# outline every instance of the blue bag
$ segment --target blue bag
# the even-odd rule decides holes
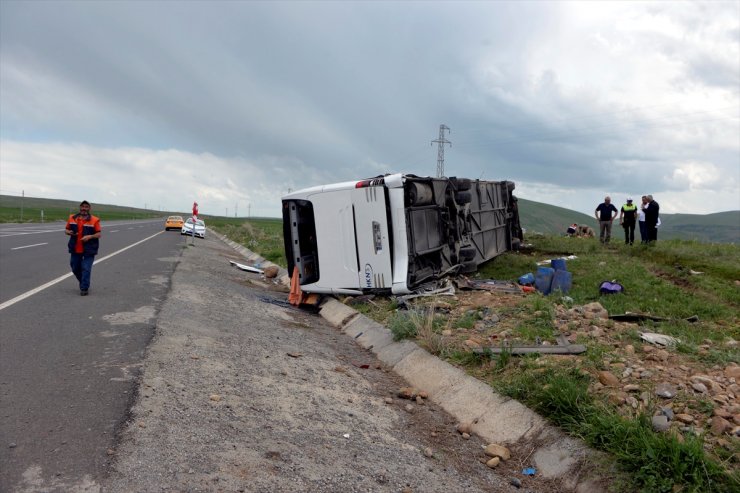
[[[624,287],[616,281],[604,281],[600,284],[599,291],[600,294],[615,294],[624,293]]]

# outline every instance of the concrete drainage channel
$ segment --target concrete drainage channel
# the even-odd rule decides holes
[[[598,452],[547,423],[542,417],[517,401],[497,394],[491,387],[444,361],[432,355],[411,341],[394,341],[390,330],[329,296],[321,305],[319,313],[323,318],[349,336],[353,337],[362,347],[371,351],[385,364],[414,387],[429,394],[429,398],[462,423],[472,423],[472,431],[488,443],[499,443],[525,450],[531,450],[529,460],[535,467],[538,475],[550,479],[560,479],[568,489],[580,493],[593,493],[605,490],[596,476],[584,474]],[[216,236],[261,268],[274,264],[216,232]],[[290,279],[286,270],[280,267],[279,280],[289,286]]]

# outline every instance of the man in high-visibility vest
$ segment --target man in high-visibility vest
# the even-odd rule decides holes
[[[94,260],[99,248],[99,239],[101,235],[101,227],[99,218],[90,214],[91,206],[88,201],[84,200],[80,203],[78,214],[70,215],[65,227],[65,234],[69,236],[68,249],[71,255],[70,264],[72,271],[79,282],[80,294],[86,297],[90,285],[91,273]]]
[[[629,196],[627,199],[627,203],[621,207],[620,216],[620,224],[624,228],[625,234],[625,244],[632,245],[634,241],[634,234],[637,216],[637,208],[633,203],[633,199]]]

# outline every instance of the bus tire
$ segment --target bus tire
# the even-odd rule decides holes
[[[464,191],[460,192],[455,193],[455,202],[459,205],[464,205],[470,203],[472,199],[471,193],[468,191]]]
[[[475,247],[471,246],[465,246],[460,248],[459,252],[459,256],[460,260],[465,261],[472,261],[475,257],[476,251]]]
[[[470,190],[471,186],[471,180],[467,178],[456,178],[455,181],[456,188],[457,192]]]

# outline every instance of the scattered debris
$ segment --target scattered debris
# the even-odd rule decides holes
[[[287,352],[289,353],[285,353],[290,357],[295,358],[299,358],[303,356],[303,354],[302,353],[294,352]]]
[[[615,280],[609,281],[604,281],[600,284],[599,289],[599,294],[621,294],[625,292],[624,286],[619,283]]]
[[[269,296],[259,295],[258,298],[261,301],[265,303],[275,304],[275,305],[288,308],[294,308],[291,304],[284,300],[277,299]]]
[[[231,265],[235,266],[241,270],[254,273],[263,274],[264,272],[263,270],[256,267],[246,265],[238,263],[234,261],[229,261]]]
[[[509,353],[513,355],[532,354],[538,353],[541,354],[552,354],[575,355],[586,352],[586,346],[577,344],[570,344],[566,346],[559,345],[555,346],[534,345],[536,346],[506,346],[498,347],[474,348],[473,352],[481,354],[488,353],[496,354]]]
[[[449,279],[445,279],[423,284],[412,293],[407,295],[399,296],[395,298],[400,306],[405,306],[408,300],[420,297],[445,295],[446,296],[455,296],[455,288]]]
[[[363,369],[369,369],[370,365],[368,364],[363,364],[352,362],[352,365],[358,368]]]
[[[498,292],[514,294],[519,294],[523,291],[516,283],[509,281],[489,279],[477,280],[471,280],[464,277],[456,279],[455,283],[459,289],[464,290],[469,289],[484,290],[492,292]]]
[[[540,266],[551,265],[553,259],[548,259],[537,262],[536,261],[536,265]],[[575,255],[568,255],[570,256],[562,257],[558,257],[567,260],[573,260],[579,258]]]
[[[534,476],[536,473],[536,469],[532,467],[527,467],[522,470],[522,474],[526,476]]]
[[[640,332],[639,334],[641,339],[652,344],[667,347],[671,347],[675,345],[681,341],[674,337],[662,334],[656,333],[646,333]]]
[[[648,314],[640,313],[626,312],[625,314],[617,315],[610,315],[609,319],[622,322],[638,322],[647,320],[654,321],[671,321],[671,319],[660,317],[655,316]],[[700,318],[696,315],[683,319],[684,320],[691,323],[698,322]]]
[[[503,345],[499,347],[473,348],[473,352],[480,354],[496,354],[509,353],[513,355],[532,354],[536,353],[543,354],[555,354],[574,355],[584,353],[587,348],[583,345],[570,343],[562,333],[557,338],[557,345],[553,346],[537,345]]]
[[[372,294],[367,295],[363,295],[351,297],[347,297],[344,302],[348,305],[353,305],[368,302],[374,304],[372,300],[376,297]]]

